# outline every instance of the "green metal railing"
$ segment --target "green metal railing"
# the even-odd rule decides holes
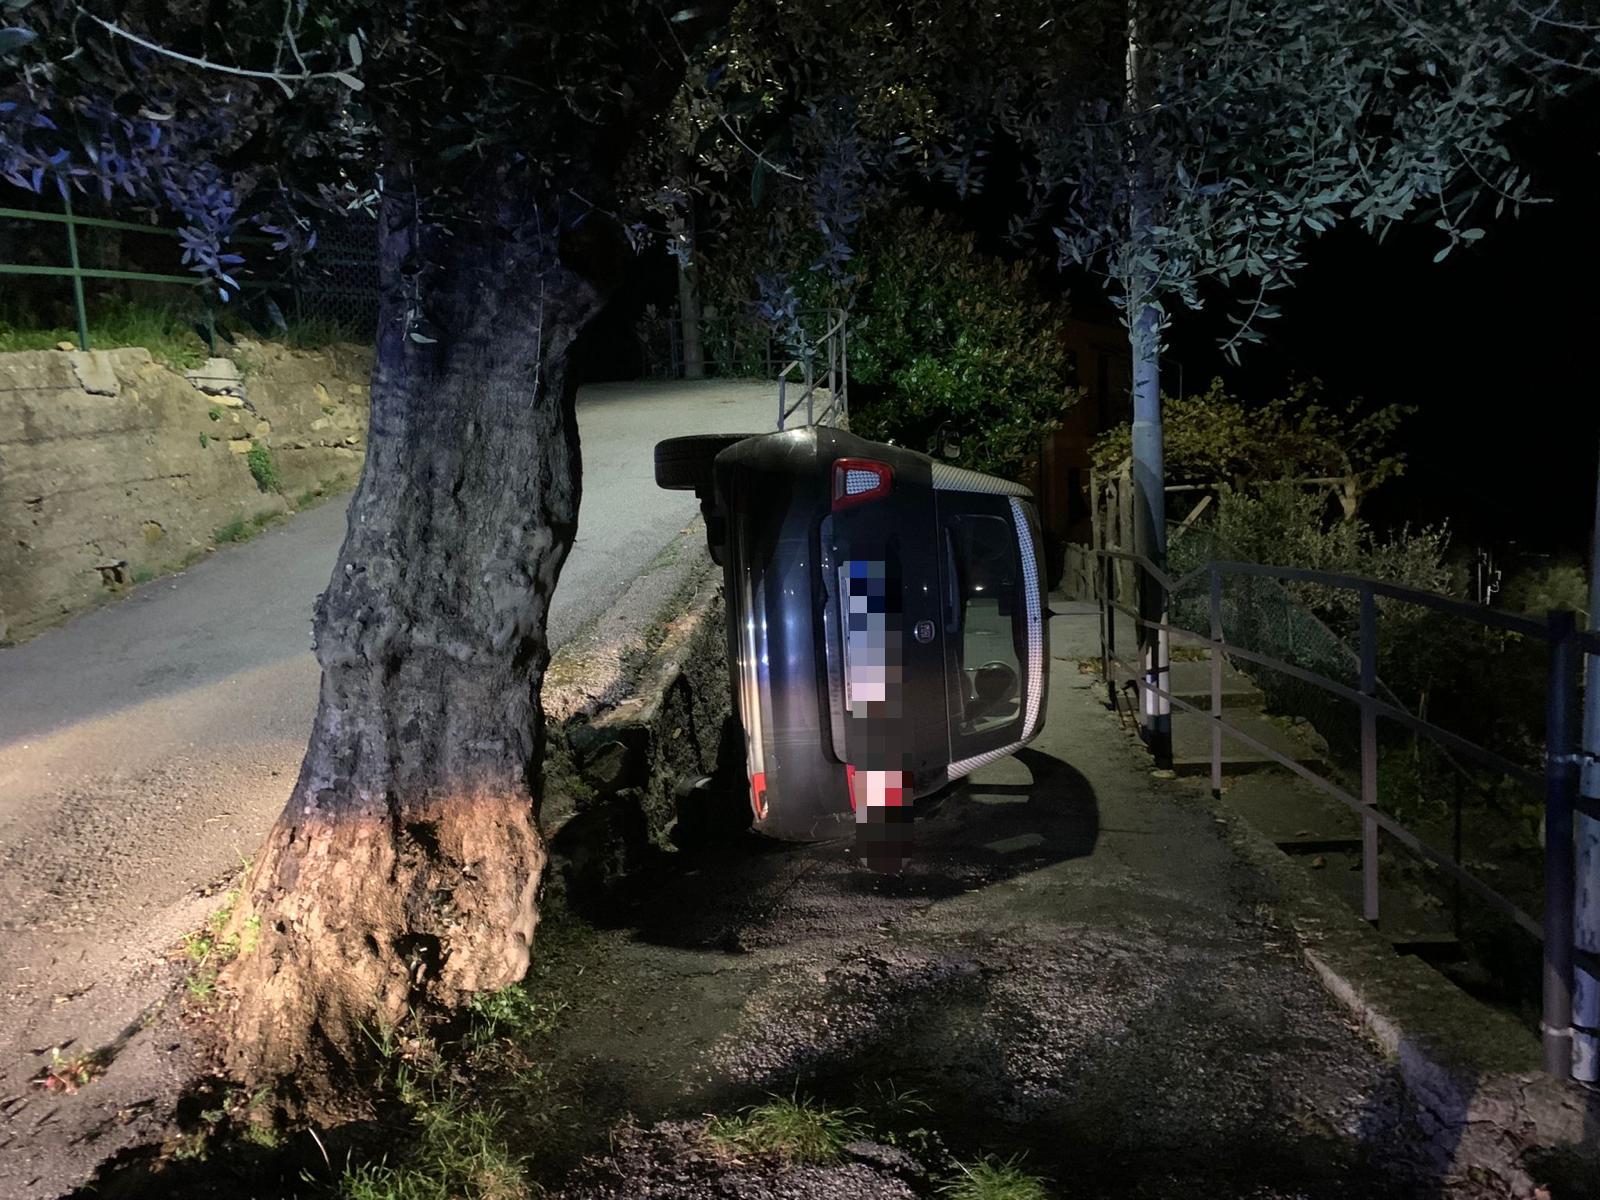
[[[83,280],[94,279],[179,285],[192,288],[201,288],[204,283],[193,274],[180,275],[82,266],[77,233],[79,228],[105,229],[177,239],[180,231],[166,227],[78,215],[73,209],[70,196],[65,194],[61,213],[0,207],[0,218],[65,227],[69,265],[64,267],[0,262],[0,275],[65,278],[71,279],[79,345],[83,350],[91,349]],[[269,238],[237,237],[230,240],[238,244],[271,245]],[[259,287],[265,284],[249,282],[246,287]]]
[[[86,268],[81,264],[77,233],[79,227],[110,229],[178,238],[177,231],[159,227],[78,215],[73,212],[70,196],[63,196],[63,212],[55,213],[0,207],[0,218],[65,226],[69,263],[67,267],[0,262],[0,275],[57,277],[71,279],[79,344],[81,349],[90,350],[86,305],[83,283],[84,279],[108,279],[196,286],[198,282],[193,275],[184,276],[103,268]]]

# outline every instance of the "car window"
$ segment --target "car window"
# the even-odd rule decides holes
[[[1021,665],[1016,651],[1013,618],[1017,592],[1015,534],[1010,522],[993,515],[964,514],[955,517],[947,523],[947,564],[954,566],[948,604],[958,669],[960,712],[955,724],[962,735],[982,734],[1016,721],[1021,703]]]

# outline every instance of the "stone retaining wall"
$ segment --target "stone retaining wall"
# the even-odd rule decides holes
[[[301,500],[355,483],[364,453],[371,351],[351,346],[308,352],[243,341],[224,358],[185,374],[156,363],[145,349],[0,353],[0,644],[26,638],[136,582],[180,569],[252,521],[287,511]],[[277,487],[263,487],[250,467],[254,448],[258,474],[268,464]]]
[[[673,566],[679,585],[666,609],[658,613],[632,611],[635,668],[623,687],[610,682],[609,653],[597,673],[582,662],[584,639],[575,639],[552,661],[546,708],[561,715],[548,723],[541,820],[551,851],[546,903],[600,900],[624,877],[664,852],[749,825],[748,807],[742,801],[744,741],[731,705],[720,572],[706,557],[696,528],[680,544],[691,561]],[[560,680],[604,679],[608,698],[600,705],[573,703],[575,694],[594,687]],[[622,604],[599,624],[629,612]],[[710,779],[711,787],[691,786]]]

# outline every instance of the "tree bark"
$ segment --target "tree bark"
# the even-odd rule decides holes
[[[698,283],[697,251],[692,206],[690,210],[676,222],[675,235],[688,240],[687,255],[678,261],[678,285],[679,315],[683,352],[683,378],[688,379],[702,379],[706,373],[701,331],[701,308]]]
[[[602,305],[604,287],[563,263],[551,213],[507,187],[444,232],[422,221],[398,171],[382,212],[381,298],[368,453],[334,575],[315,612],[315,649],[323,672],[318,709],[299,779],[250,874],[233,926],[246,948],[223,975],[232,1008],[224,1066],[237,1079],[281,1085],[287,1103],[313,1113],[338,1111],[336,1085],[361,1058],[365,1029],[453,1007],[475,992],[512,984],[526,972],[536,920],[535,896],[545,856],[537,815],[542,723],[539,692],[547,661],[546,614],[575,530],[580,491],[579,450],[568,352],[575,336]]]

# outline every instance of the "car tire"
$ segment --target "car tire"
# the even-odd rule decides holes
[[[753,435],[749,434],[705,434],[670,438],[657,443],[654,452],[656,486],[670,490],[689,490],[709,493],[712,481],[712,466],[715,456],[723,450]]]

